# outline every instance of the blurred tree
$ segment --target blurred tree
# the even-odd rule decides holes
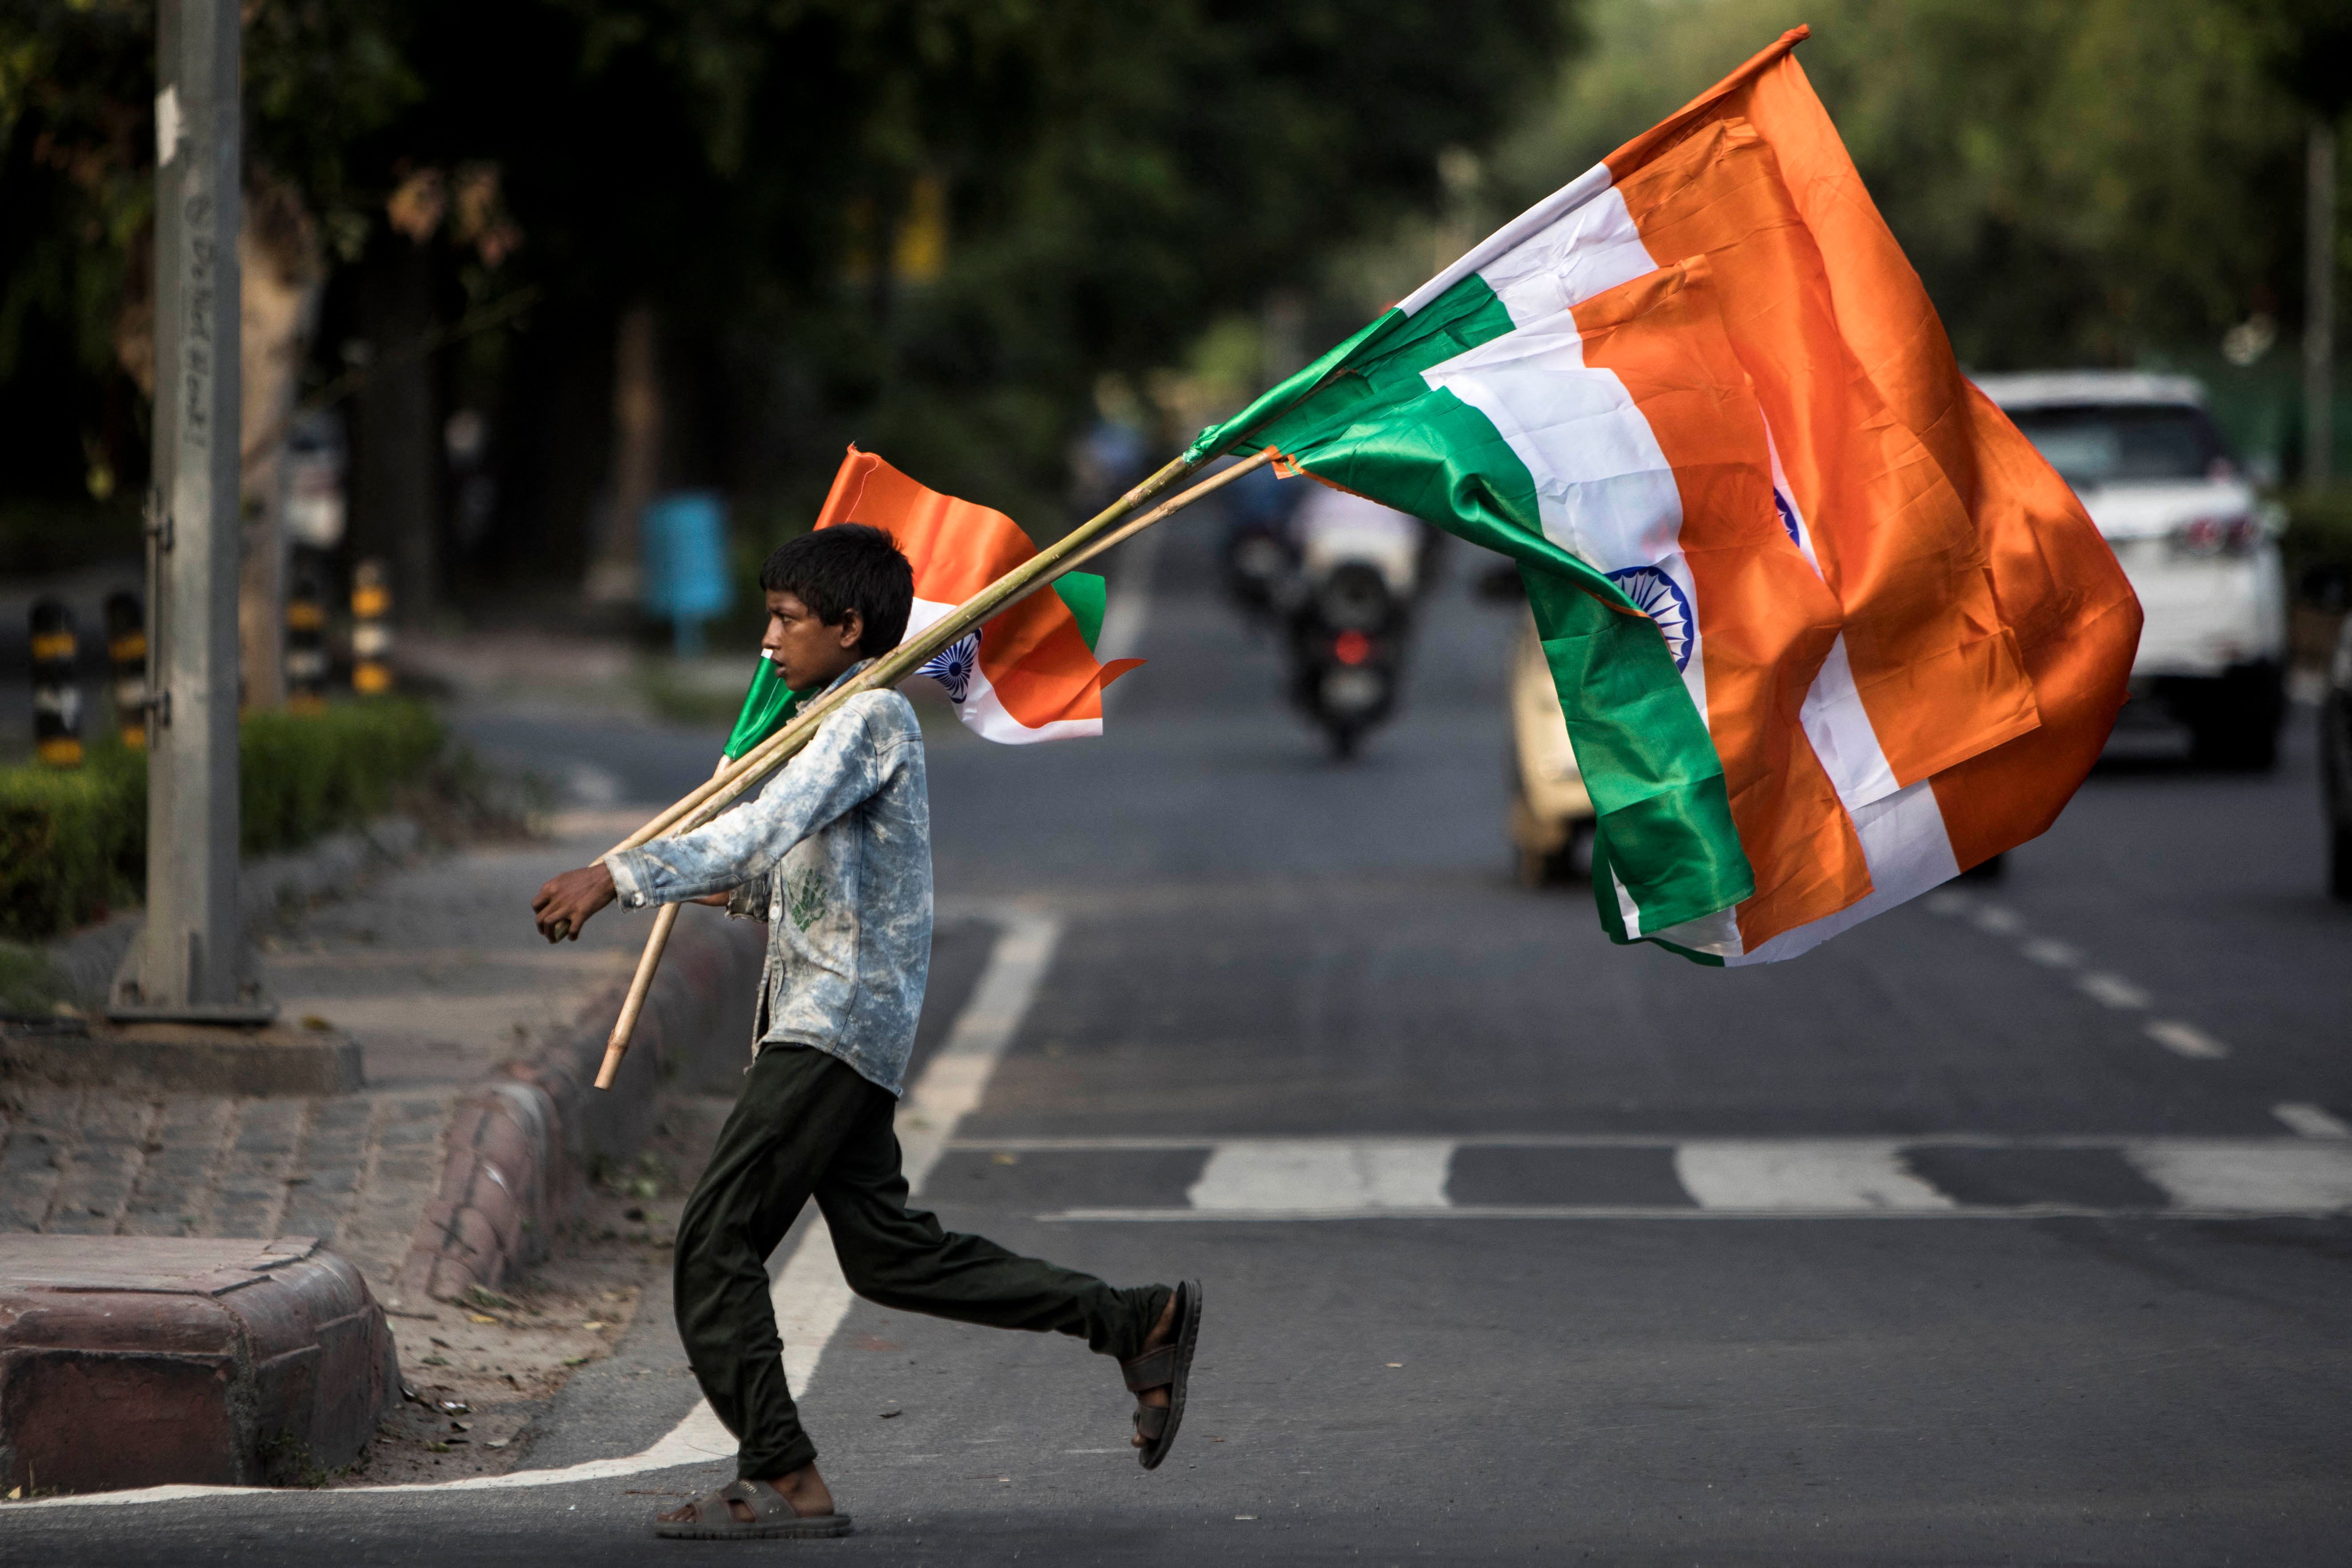
[[[2227,328],[2254,314],[2288,314],[2299,300],[2301,115],[2264,74],[2273,39],[2231,0],[2081,0],[2066,5],[1977,0],[1821,0],[1807,12],[1814,35],[1799,57],[1836,121],[1876,202],[1928,286],[1964,362],[1987,369],[2077,363],[2122,363],[2192,346],[2207,353]],[[1499,168],[1521,195],[1559,184],[1776,37],[1792,14],[1764,0],[1599,0],[1589,14],[1596,47],[1563,72],[1553,103],[1511,138]],[[2339,13],[2341,0],[2308,0]]]
[[[1547,76],[1572,33],[1572,0],[1466,0],[1442,9],[1333,0],[249,0],[247,71],[252,163],[304,207],[333,268],[314,380],[361,364],[354,529],[368,543],[415,542],[412,574],[436,578],[435,416],[454,395],[493,405],[508,500],[483,563],[577,571],[579,523],[603,475],[617,322],[641,310],[660,320],[663,475],[807,504],[849,435],[884,445],[932,482],[1031,508],[1056,490],[1060,452],[1101,373],[1164,363],[1211,316],[1304,276],[1313,257],[1433,192],[1434,151],[1491,135]],[[114,364],[136,357],[152,135],[152,4],[76,0],[0,15],[0,396],[46,405],[47,424],[11,433],[12,475],[83,481],[82,437],[135,401]],[[525,283],[542,289],[527,321],[433,363],[402,346]],[[110,463],[135,471],[142,437],[118,416]],[[469,218],[464,193],[488,178],[492,199]]]

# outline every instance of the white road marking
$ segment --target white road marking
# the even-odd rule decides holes
[[[957,1123],[979,1103],[995,1065],[1009,1046],[1050,963],[1062,928],[1058,917],[1002,907],[992,911],[1002,931],[970,1002],[897,1113],[903,1167],[911,1192],[918,1190],[952,1136]],[[852,1302],[821,1216],[814,1215],[776,1272],[772,1293],[785,1346],[787,1377],[803,1389]],[[508,1489],[617,1478],[730,1456],[737,1446],[705,1401],[656,1443],[635,1455],[565,1467],[451,1481],[341,1489],[327,1496],[372,1497],[394,1492]],[[11,1509],[148,1503],[211,1496],[275,1496],[269,1488],[174,1485],[117,1492],[77,1495],[8,1505]]]
[[[1250,1210],[1278,1206],[1338,1212],[1444,1206],[1453,1146],[1449,1141],[1427,1139],[1363,1140],[1308,1142],[1277,1140],[1243,1140],[1219,1142],[1186,1195],[1194,1208],[1206,1210]]]
[[[2344,1205],[2125,1209],[2062,1204],[1953,1206],[1933,1209],[1853,1208],[1813,1209],[1706,1209],[1657,1205],[1456,1205],[1440,1209],[1339,1212],[1298,1210],[1205,1211],[1174,1207],[1105,1207],[1042,1212],[1031,1217],[1045,1223],[1189,1223],[1217,1224],[1412,1221],[1844,1221],[1998,1220],[2069,1218],[2099,1219],[2129,1218],[2216,1222],[2266,1218],[2340,1219]]]
[[[2189,1058],[2212,1060],[2225,1058],[2231,1054],[2227,1046],[2192,1025],[2179,1020],[2156,1020],[2147,1025],[2145,1032],[2149,1038],[2178,1055]]]
[[[1810,1138],[1680,1139],[1672,1135],[1496,1133],[1443,1137],[1218,1138],[1214,1136],[981,1140],[952,1146],[960,1152],[1140,1152],[1200,1149],[1209,1155],[1184,1204],[1145,1206],[1084,1206],[1038,1214],[1045,1220],[1133,1223],[1302,1222],[1376,1219],[1608,1219],[1629,1218],[2053,1217],[2116,1215],[2215,1219],[2268,1215],[2331,1215],[2352,1208],[2352,1130],[2315,1107],[2281,1109],[2280,1114],[2310,1110],[2337,1131],[2306,1119],[2306,1138],[2223,1138],[1957,1133]],[[1455,1204],[1444,1195],[1454,1152],[1465,1147],[1652,1149],[1669,1153],[1677,1180],[1694,1205]],[[1987,1205],[1961,1203],[1906,1168],[1906,1152],[1932,1148],[2111,1151],[2167,1192],[2169,1206],[2141,1210],[2054,1202]]]
[[[2191,1024],[2176,1020],[2157,1020],[2146,1025],[2145,1033],[2153,1041],[2181,1057],[2204,1060],[2224,1059],[2231,1054],[2228,1046]],[[1973,923],[1990,933],[2009,935],[2022,931],[2022,922],[2014,912],[2000,905],[1974,905],[1965,895],[1949,891],[1928,898],[1926,907],[1939,914],[1957,916],[1973,913]],[[2151,1008],[2152,994],[2131,980],[2110,972],[2097,971],[2078,976],[2075,988],[2110,1008],[2127,1011]],[[2078,967],[2086,957],[2077,946],[2053,939],[2028,936],[2018,949],[2025,959],[2047,969],[2064,970]]]
[[[2277,1119],[2302,1137],[2328,1140],[2352,1140],[2352,1126],[2318,1105],[2289,1101],[2274,1106],[2273,1112]]]
[[[2352,1206],[2352,1149],[2317,1141],[2283,1140],[2264,1144],[2181,1140],[2149,1142],[2126,1150],[2126,1157],[2147,1178],[2164,1188],[2181,1207],[2222,1212],[2273,1212],[2283,1209],[2328,1211]]]
[[[1898,1142],[1708,1141],[1678,1143],[1674,1157],[1675,1175],[1702,1208],[1749,1211],[1938,1210],[1955,1206],[1950,1198],[1905,1168]]]
[[[2076,984],[2079,990],[2108,1007],[2118,1009],[2141,1009],[2149,1005],[2151,998],[2146,991],[2120,976],[2101,971],[2081,976]]]

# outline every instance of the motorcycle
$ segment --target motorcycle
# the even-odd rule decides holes
[[[1297,562],[1290,533],[1291,514],[1305,486],[1284,482],[1271,467],[1261,467],[1229,485],[1219,497],[1225,524],[1220,561],[1227,592],[1252,616],[1278,616],[1296,580]]]
[[[1318,486],[1299,501],[1289,532],[1297,561],[1287,626],[1293,701],[1322,728],[1336,758],[1352,756],[1362,735],[1391,714],[1396,705],[1413,602],[1424,577],[1430,531],[1416,519],[1359,496]]]

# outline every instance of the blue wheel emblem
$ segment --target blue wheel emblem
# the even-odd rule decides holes
[[[1673,578],[1655,566],[1630,568],[1606,574],[1636,606],[1660,627],[1678,673],[1686,668],[1695,642],[1695,626],[1688,598]]]
[[[1801,546],[1801,531],[1791,504],[1776,488],[1773,492],[1774,504],[1782,526],[1793,543]]]
[[[930,677],[939,681],[952,700],[961,705],[965,700],[977,666],[981,633],[976,629],[942,650],[920,667],[917,673]]]

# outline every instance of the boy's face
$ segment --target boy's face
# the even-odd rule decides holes
[[[769,617],[761,649],[776,668],[788,689],[803,694],[824,688],[861,659],[858,646],[865,630],[861,613],[855,609],[846,610],[838,623],[827,626],[795,595],[786,590],[767,590],[765,595]]]

